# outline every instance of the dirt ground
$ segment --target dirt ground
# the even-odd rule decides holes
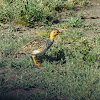
[[[85,34],[85,37],[90,38],[94,37],[95,36],[99,36],[100,38],[100,0],[92,0],[91,4],[89,6],[78,11],[77,13],[82,15],[84,20],[85,27],[89,26],[92,28],[84,30]]]
[[[99,36],[100,38],[100,0],[92,0],[91,4],[88,4],[90,5],[84,8],[77,8],[76,12],[77,14],[81,14],[83,18],[85,26],[84,27],[90,26],[90,27],[89,29],[85,29],[84,31],[86,39],[87,38],[91,38],[95,36]],[[9,100],[13,99],[16,100],[18,96],[23,97],[20,99],[24,99],[26,100],[26,98],[30,97],[33,92],[40,92],[38,93],[42,94],[45,92],[39,89],[34,88],[34,87],[27,90],[28,89],[24,90],[19,88],[19,89],[15,87],[14,89],[10,90],[9,89],[3,94],[2,95],[0,98],[0,100],[2,99],[5,100]],[[0,27],[0,31],[5,30],[10,26],[5,25],[7,26]],[[27,29],[21,28],[20,30],[18,27],[19,31],[19,32],[24,31],[26,33],[28,32]],[[3,71],[0,70],[0,77],[5,71],[5,69],[1,70]],[[14,72],[10,72],[12,71],[10,69],[6,69],[6,70],[14,75]],[[10,94],[11,97],[7,98]],[[30,32],[32,32],[32,29],[30,29]],[[14,78],[12,77],[8,78],[10,79]],[[16,95],[16,99],[14,98]]]

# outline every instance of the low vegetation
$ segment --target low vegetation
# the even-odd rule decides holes
[[[19,55],[18,55],[17,59],[14,55],[15,51],[23,45],[34,37],[33,33],[27,34],[27,35],[22,32],[18,31],[16,26],[10,25],[7,29],[3,30],[3,28],[0,32],[0,69],[10,69],[8,70],[3,71],[2,75],[0,75],[0,92],[1,94],[5,93],[6,88],[9,89],[14,87],[23,89],[27,91],[27,90],[32,88],[42,90],[42,93],[39,91],[31,93],[31,95],[24,100],[28,100],[64,100],[99,100],[100,96],[99,94],[100,90],[100,54],[100,38],[96,36],[90,39],[84,37],[85,34],[82,30],[84,29],[84,25],[80,16],[73,14],[70,16],[66,15],[66,18],[64,22],[61,22],[57,24],[53,24],[49,25],[46,21],[47,21],[47,17],[51,15],[52,17],[52,13],[56,10],[72,9],[76,4],[79,5],[85,5],[87,2],[87,0],[51,0],[51,2],[48,0],[45,1],[41,0],[1,0],[1,6],[0,6],[3,10],[0,9],[0,18],[2,25],[6,20],[9,21],[14,22],[22,24],[26,26],[32,22],[35,21],[41,21],[48,25],[42,27],[35,27],[37,28],[33,31],[39,34],[36,35],[48,37],[50,32],[53,28],[57,28],[62,30],[61,35],[56,38],[55,42],[52,46],[45,54],[41,55],[39,55],[38,59],[42,64],[42,66],[38,67],[38,68],[34,66],[31,56],[32,55],[23,55],[25,54]],[[17,99],[22,100],[19,96],[13,98],[17,100]],[[56,4],[54,3],[57,2]],[[4,98],[6,97],[1,97]]]
[[[61,11],[67,9],[72,9],[76,6],[74,5],[82,4],[80,5],[85,5],[89,2],[86,0],[50,0],[52,1],[47,0],[43,1],[45,0],[0,0],[0,20],[11,22],[11,21],[18,24],[24,25],[26,26],[35,21],[40,21],[46,24],[48,23],[48,19],[50,21],[52,21],[52,18],[54,18],[54,14],[53,13],[57,11]]]

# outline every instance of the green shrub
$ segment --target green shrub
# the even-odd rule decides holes
[[[0,20],[11,21],[13,21],[15,23],[22,24],[26,26],[31,23],[35,21],[41,21],[45,23],[48,22],[48,17],[52,16],[53,12],[61,10],[68,8],[72,8],[76,5],[75,4],[82,2],[88,2],[83,0],[82,1],[78,0],[79,1],[71,0],[55,0],[57,1],[53,0],[49,1],[49,0],[44,1],[44,0],[18,0],[1,0],[0,3],[1,3],[0,6],[1,4],[0,9],[1,9],[0,12]],[[51,20],[52,22],[52,19]]]

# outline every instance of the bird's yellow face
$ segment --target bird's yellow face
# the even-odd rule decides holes
[[[50,35],[50,40],[54,39],[56,37],[54,36],[60,35],[60,34],[59,30],[53,30]]]

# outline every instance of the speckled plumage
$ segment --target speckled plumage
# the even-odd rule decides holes
[[[53,44],[54,40],[50,40],[49,38],[41,37],[36,37],[31,41],[29,42],[25,45],[20,48],[16,53],[23,53],[32,54],[33,56],[43,53],[49,49],[52,44]]]

